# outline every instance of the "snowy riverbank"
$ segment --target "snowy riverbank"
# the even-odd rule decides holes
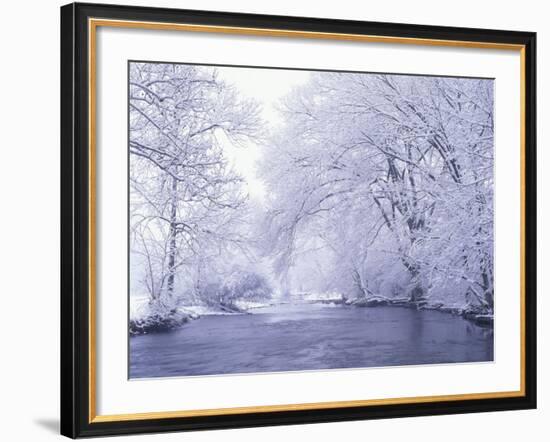
[[[420,302],[413,302],[405,298],[390,298],[379,296],[374,296],[366,298],[348,299],[334,293],[326,294],[312,294],[302,294],[290,300],[281,300],[269,302],[237,301],[231,306],[221,305],[181,305],[176,307],[162,316],[151,311],[148,298],[144,297],[137,297],[132,299],[130,310],[130,335],[136,335],[169,331],[180,327],[190,321],[206,316],[252,314],[256,310],[281,304],[322,304],[336,307],[345,305],[360,308],[374,308],[384,306],[392,306],[410,308],[420,310],[433,310],[462,317],[480,326],[493,326],[494,316],[481,310],[458,303],[448,304],[432,300],[428,300]]]
[[[164,332],[176,329],[188,322],[204,316],[229,315],[249,314],[251,310],[271,306],[272,303],[246,301],[238,300],[232,306],[221,305],[180,305],[175,307],[162,315],[154,311],[152,311],[147,297],[133,297],[130,303],[129,328],[130,335],[138,335],[159,332]]]
[[[482,326],[492,326],[494,321],[494,315],[487,313],[480,308],[473,307],[458,303],[452,304],[446,304],[436,301],[426,300],[419,302],[415,302],[405,298],[389,298],[378,296],[374,296],[367,298],[363,298],[352,300],[346,300],[343,304],[355,306],[371,308],[381,306],[396,306],[416,309],[421,310],[431,310],[443,312],[462,317],[475,323]]]

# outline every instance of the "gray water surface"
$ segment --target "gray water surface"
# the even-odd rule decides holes
[[[444,363],[493,361],[493,328],[482,328],[460,317],[436,311],[410,309],[403,307],[386,307],[364,308],[315,304],[296,305],[283,305],[253,310],[254,314],[217,316],[204,316],[173,332],[130,337],[130,378],[200,375],[371,367]]]

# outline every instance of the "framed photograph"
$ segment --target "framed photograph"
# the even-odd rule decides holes
[[[536,408],[536,251],[535,82],[536,38],[535,33],[89,4],[72,4],[61,7],[61,433],[73,437],[289,424]]]

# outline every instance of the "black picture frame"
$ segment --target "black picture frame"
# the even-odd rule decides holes
[[[61,7],[61,434],[72,438],[124,434],[230,428],[433,415],[536,408],[536,68],[536,33],[524,32],[307,18],[174,9],[74,3]],[[91,248],[89,236],[90,222],[89,202],[91,195],[89,176],[90,159],[87,147],[91,134],[89,128],[89,18],[166,23],[179,23],[261,29],[273,29],[322,33],[365,35],[389,37],[519,45],[523,46],[524,57],[524,270],[522,283],[524,291],[524,394],[520,396],[371,405],[363,406],[291,410],[208,416],[148,418],[133,420],[94,421],[90,416],[92,381],[90,377],[90,258]]]

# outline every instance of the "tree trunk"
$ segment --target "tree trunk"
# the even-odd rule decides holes
[[[410,302],[415,303],[418,307],[425,303],[425,297],[424,290],[421,283],[420,278],[420,272],[418,268],[413,264],[411,264],[405,259],[402,261],[409,272],[411,276],[411,283],[412,287],[409,293],[409,298]]]
[[[178,181],[174,178],[172,178],[171,193],[170,222],[168,262],[168,270],[167,293],[169,299],[173,298],[175,275],[175,270],[177,247],[176,241],[177,229],[176,218],[177,220],[177,187]]]

